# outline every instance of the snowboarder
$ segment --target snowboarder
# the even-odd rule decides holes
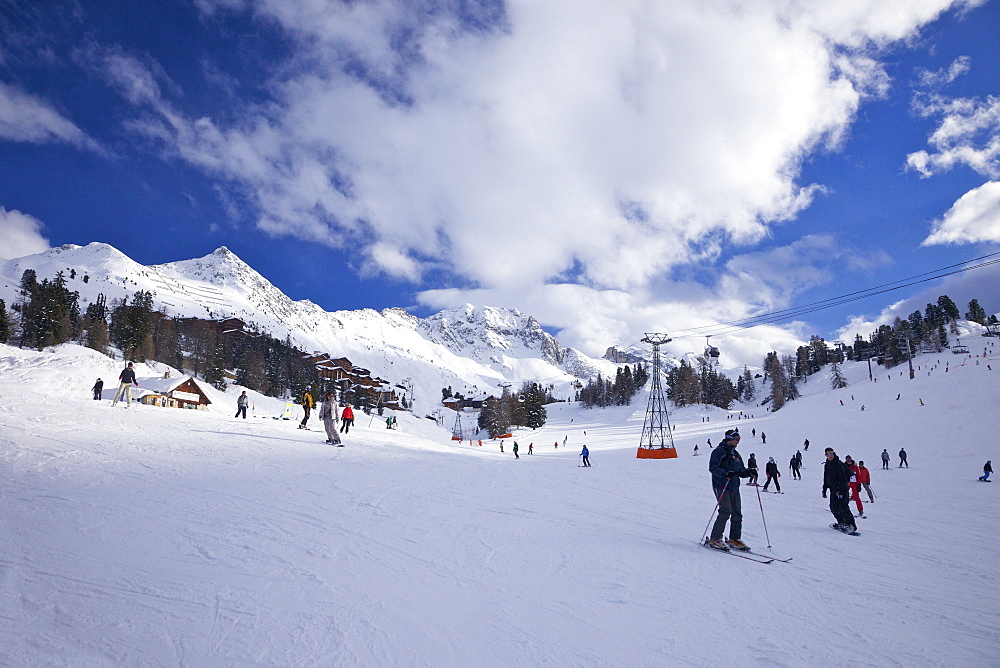
[[[718,447],[713,450],[709,463],[709,470],[712,475],[712,485],[714,494],[718,502],[718,516],[713,526],[707,544],[716,549],[727,551],[733,548],[749,552],[749,547],[741,540],[742,526],[742,515],[739,477],[749,478],[752,472],[745,467],[742,458],[736,449],[740,440],[739,432],[735,430],[726,431],[725,437]],[[729,537],[724,543],[722,538],[726,522],[730,523]]]
[[[130,361],[120,374],[119,378],[120,384],[111,406],[117,405],[118,401],[124,398],[126,402],[126,408],[129,408],[131,401],[131,385],[138,385],[132,363]]]
[[[983,469],[984,473],[979,479],[980,481],[984,481],[988,482],[990,474],[993,472],[990,459],[985,464]]]
[[[758,486],[758,467],[755,456],[755,453],[751,453],[746,463],[747,469],[751,471],[747,484],[753,486]]]
[[[582,462],[582,466],[587,467],[591,466],[589,458],[589,450],[586,445],[584,445],[581,454]]]
[[[799,469],[801,463],[799,458],[793,455],[790,461],[790,469],[793,475],[793,479],[801,479],[801,475]]]
[[[886,449],[883,449],[881,456],[882,461],[883,465],[883,469],[886,470],[890,469],[889,462],[890,464],[890,456]]]
[[[898,467],[903,467],[904,463],[907,468],[908,468],[907,454],[904,448],[901,448],[898,454],[900,459],[900,463]]]
[[[323,422],[326,433],[328,437],[326,442],[333,445],[341,446],[342,442],[336,427],[336,422],[340,417],[339,407],[335,399],[333,391],[328,391],[324,396],[324,401],[319,413],[319,417]]]
[[[850,497],[855,503],[858,510],[858,516],[864,518],[863,505],[860,496],[860,491],[859,470],[857,465],[851,456],[847,455],[844,460],[844,464],[848,471],[849,477],[849,483]]]
[[[830,490],[830,509],[836,520],[833,528],[848,533],[856,532],[856,526],[853,515],[848,508],[848,497],[849,473],[843,462],[839,460],[834,449],[827,447],[825,451],[826,462],[824,469],[824,479],[822,493],[823,498],[827,498],[827,490]]]
[[[103,384],[104,384],[102,379],[98,378],[95,383],[92,389],[93,395],[93,400],[99,400],[102,398]]]
[[[352,407],[350,405],[346,405],[341,412],[341,426],[340,433],[349,433],[350,426],[353,426],[354,420],[354,415]]]
[[[810,440],[806,439],[804,441],[804,450],[808,451],[809,445],[809,441]]]
[[[780,493],[780,485],[778,479],[781,475],[779,471],[776,463],[773,457],[769,457],[769,460],[765,467],[765,471],[767,478],[763,489],[767,492],[769,484],[773,481],[775,485],[776,491]]]
[[[310,414],[315,402],[311,393],[311,386],[306,386],[301,399],[301,404],[304,410],[304,416],[299,426],[300,429],[307,429],[307,422],[310,416]]]
[[[237,411],[234,417],[238,417],[242,414],[242,418],[246,419],[247,415],[247,410],[249,402],[249,398],[244,390],[238,398],[237,403]]]
[[[519,448],[518,443],[514,441],[512,450],[514,455],[516,459],[519,459],[519,455],[518,452]]]
[[[858,461],[858,480],[868,494],[870,503],[874,503],[874,495],[870,487],[870,472],[864,465],[864,461]]]

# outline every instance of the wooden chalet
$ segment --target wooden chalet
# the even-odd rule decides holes
[[[189,376],[182,376],[175,378],[152,377],[148,378],[138,378],[138,401],[144,404],[165,407],[205,410],[211,403],[203,389],[195,379]]]

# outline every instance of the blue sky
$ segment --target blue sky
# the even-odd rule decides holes
[[[0,14],[0,254],[11,258],[67,243],[109,242],[143,265],[200,257],[224,244],[294,299],[310,299],[329,310],[402,306],[420,315],[467,302],[515,307],[534,315],[565,343],[599,355],[608,345],[634,343],[647,331],[675,332],[807,304],[1000,251],[1000,0],[830,3],[794,2],[388,2],[295,2],[288,0],[183,0],[136,2],[5,2]],[[981,269],[966,276],[812,314],[801,321],[731,333],[721,345],[734,358],[751,360],[817,333],[833,340],[906,314],[947,291],[960,305],[977,296],[991,313],[1000,309],[999,271]],[[672,343],[677,353],[700,348],[697,338]]]

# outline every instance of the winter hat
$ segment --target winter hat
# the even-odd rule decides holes
[[[852,457],[850,455],[846,455],[845,457],[845,461],[853,461]]]
[[[738,429],[733,429],[735,430],[730,430],[725,433],[725,438],[727,440],[736,438],[737,439],[741,438],[740,433],[739,435]]]
[[[832,448],[832,447],[828,447],[823,451],[826,453],[832,453],[836,451]]]
[[[773,457],[769,457],[769,462],[774,462],[774,458]]]

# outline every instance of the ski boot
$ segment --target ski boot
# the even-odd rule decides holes
[[[719,539],[714,539],[705,538],[705,545],[710,548],[715,549],[726,552],[730,552],[730,549],[723,540]]]
[[[733,549],[746,552],[750,552],[751,548],[745,544],[742,540],[738,539],[728,539],[726,542],[727,546]]]

